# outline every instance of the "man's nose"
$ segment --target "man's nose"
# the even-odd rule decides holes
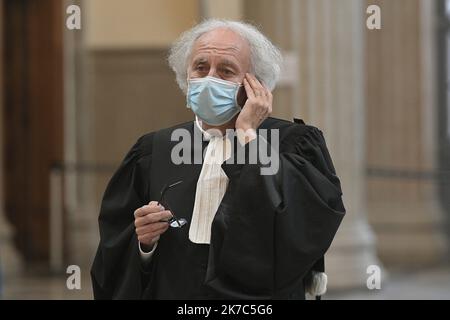
[[[217,73],[217,69],[213,67],[211,67],[209,71],[208,76],[212,77],[219,78],[218,74]]]

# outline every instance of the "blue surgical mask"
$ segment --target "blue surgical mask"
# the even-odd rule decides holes
[[[237,104],[237,95],[241,84],[236,83],[209,76],[206,77],[190,79],[188,82],[187,103],[187,107],[191,109],[201,120],[210,125],[217,126],[221,125],[229,121],[237,114],[241,111],[241,107]]]

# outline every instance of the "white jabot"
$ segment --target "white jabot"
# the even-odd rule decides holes
[[[194,206],[189,232],[189,237],[190,241],[200,244],[209,244],[211,236],[211,227],[213,219],[225,193],[228,183],[228,178],[222,169],[220,165],[230,157],[230,142],[225,136],[211,134],[203,129],[197,118],[195,123],[209,142],[206,152],[199,178],[197,183]]]

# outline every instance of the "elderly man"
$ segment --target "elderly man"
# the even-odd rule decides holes
[[[324,292],[313,277],[315,267],[329,247],[345,212],[339,180],[336,175],[321,132],[314,127],[268,117],[272,111],[272,92],[278,79],[282,60],[279,51],[267,38],[251,25],[235,21],[207,20],[183,34],[171,49],[169,61],[180,87],[186,95],[187,105],[195,115],[194,121],[145,135],[137,141],[110,182],[104,195],[99,220],[101,239],[91,272],[95,298],[104,299],[304,299],[306,287],[316,288],[315,295]],[[180,137],[187,135],[187,142],[180,148]]]

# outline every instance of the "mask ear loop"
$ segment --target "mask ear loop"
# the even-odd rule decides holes
[[[189,87],[190,89],[189,82],[189,74],[187,73],[186,81],[187,85],[186,96],[186,108],[191,109],[191,107],[189,105]]]
[[[186,81],[187,85],[186,96],[186,106],[188,109],[192,109],[189,105],[188,101],[189,95],[190,83],[189,74],[187,74]],[[199,78],[194,78],[197,79]]]

